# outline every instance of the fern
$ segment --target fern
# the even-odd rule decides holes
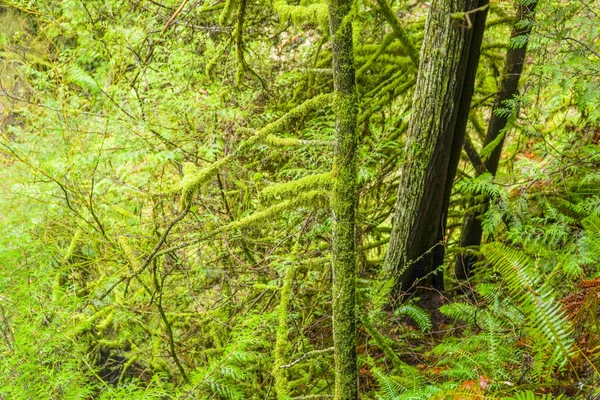
[[[531,391],[527,391],[515,393],[514,397],[510,397],[505,399],[506,400],[551,400],[554,398],[549,394],[547,394],[537,395]],[[564,396],[560,395],[554,399],[558,400],[562,398]]]
[[[536,345],[535,349],[544,365],[548,374],[557,367],[565,366],[573,352],[572,329],[560,305],[555,299],[555,293],[551,287],[540,282],[541,277],[537,275],[527,256],[520,251],[506,247],[498,243],[492,243],[482,247],[482,252],[504,279],[508,293],[526,316],[528,324],[527,329],[531,338]]]
[[[432,326],[431,318],[428,312],[422,308],[417,306],[413,304],[405,304],[394,310],[396,315],[401,315],[410,317],[418,326],[423,332],[428,332],[431,330]]]
[[[583,220],[582,222],[585,229],[584,234],[579,243],[581,261],[587,263],[592,263],[600,261],[600,216],[594,215]]]
[[[423,378],[417,375],[413,375],[408,377],[400,376],[393,376],[387,375],[377,368],[372,368],[372,371],[378,383],[380,389],[376,394],[377,400],[408,400],[429,399],[435,394],[441,391],[441,388],[435,385],[430,385],[426,384]]]

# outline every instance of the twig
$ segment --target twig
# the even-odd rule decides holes
[[[308,357],[318,354],[321,354],[333,351],[335,347],[329,347],[329,348],[317,350],[310,351],[306,353],[299,358],[289,364],[279,366],[280,369],[285,369],[290,368]]]

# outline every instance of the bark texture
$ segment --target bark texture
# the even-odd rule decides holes
[[[473,45],[478,53],[469,67],[470,51],[477,23],[485,23],[485,8],[477,10],[484,3],[477,0],[437,0],[432,2],[425,29],[425,36],[420,56],[420,63],[407,138],[405,158],[402,166],[391,236],[384,266],[385,271],[394,274],[402,274],[396,285],[397,294],[410,289],[416,283],[443,289],[443,275],[430,273],[442,263],[443,253],[442,242],[447,201],[448,182],[453,179],[456,168],[449,163],[458,163],[456,148],[462,146],[462,137],[455,138],[455,130],[465,133],[457,124],[462,102],[470,103],[473,82],[466,82],[464,78],[474,81],[474,72],[468,73],[472,69],[476,70],[481,37]],[[465,91],[464,85],[471,87]]]
[[[336,139],[332,175],[333,246],[333,328],[335,371],[335,400],[358,400],[356,349],[355,283],[356,275],[355,230],[355,215],[357,180],[355,154],[357,142],[357,122],[358,106],[356,91],[351,19],[347,17],[351,8],[352,0],[330,0],[328,4],[329,8],[335,94],[334,107],[336,118]]]
[[[504,141],[504,130],[508,121],[508,116],[495,114],[497,109],[505,107],[504,101],[514,98],[518,93],[518,84],[521,76],[527,48],[527,40],[525,40],[523,46],[518,48],[509,48],[506,54],[504,70],[501,80],[500,89],[496,96],[485,140],[484,147],[499,139],[498,143],[491,153],[488,159],[484,161],[485,170],[495,176],[497,172]],[[480,246],[483,231],[481,217],[489,205],[489,198],[486,198],[481,207],[474,208],[481,211],[468,214],[465,219],[461,237],[460,248]],[[530,25],[523,29],[522,25],[525,18],[532,19],[537,2],[525,6],[519,3],[517,11],[517,18],[510,37],[523,36],[527,39],[531,30]],[[468,278],[477,259],[473,254],[460,252],[455,263],[455,274],[457,279],[464,280]]]

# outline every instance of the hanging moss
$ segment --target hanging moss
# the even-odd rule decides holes
[[[286,369],[281,368],[285,363],[285,351],[289,348],[288,335],[288,327],[287,323],[289,314],[288,310],[292,291],[292,285],[295,273],[295,269],[294,264],[290,263],[286,269],[280,294],[280,303],[277,309],[277,318],[278,324],[276,334],[276,341],[273,353],[274,357],[273,374],[275,391],[279,400],[285,400],[290,398],[286,373]]]
[[[266,200],[271,200],[277,198],[296,196],[306,191],[318,189],[319,190],[325,190],[329,188],[331,183],[331,172],[326,173],[311,175],[293,181],[272,185],[264,189],[261,193],[262,198]]]
[[[333,142],[314,140],[304,140],[293,138],[286,138],[280,137],[273,135],[267,135],[264,140],[265,144],[270,145],[268,146],[287,148],[287,147],[308,146],[321,145],[328,146],[332,146]]]
[[[398,38],[408,54],[414,66],[418,68],[419,62],[419,53],[408,33],[398,18],[388,4],[386,0],[376,0],[384,16],[392,28],[395,34]]]
[[[381,43],[377,48],[375,52],[366,60],[356,73],[357,77],[359,77],[364,73],[366,69],[370,67],[387,48],[392,42],[394,37],[392,34],[387,34],[384,38]],[[355,61],[358,65],[360,62],[358,58],[355,58]]]
[[[118,236],[117,241],[123,251],[132,271],[136,271],[140,269],[141,265],[138,257],[137,257],[127,241],[127,238],[123,236]]]
[[[220,15],[219,14],[219,19],[218,21],[220,26],[224,26],[227,25],[232,13],[232,11],[234,7],[235,0],[226,0],[225,5]]]
[[[273,5],[274,10],[279,14],[282,23],[286,23],[290,22],[297,26],[300,26],[306,23],[317,23],[322,27],[326,28],[328,23],[328,11],[326,3],[320,2],[307,5],[290,5],[283,1],[275,1]]]
[[[80,241],[82,234],[83,230],[79,227],[78,227],[75,232],[67,250],[64,256],[63,261],[64,263],[68,263],[74,252],[79,241]]]
[[[319,190],[315,190],[301,194],[290,200],[283,201],[264,210],[255,212],[248,216],[224,226],[212,232],[211,236],[215,234],[246,227],[273,220],[277,216],[283,212],[297,209],[301,207],[305,207],[313,209],[318,208],[327,208],[329,205],[329,193]]]

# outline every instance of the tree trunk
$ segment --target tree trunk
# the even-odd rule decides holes
[[[477,55],[470,65],[470,51],[475,29],[481,23],[485,24],[485,3],[477,0],[437,0],[432,2],[425,29],[425,36],[420,57],[420,63],[407,138],[405,158],[402,166],[391,236],[384,266],[385,272],[402,275],[395,287],[397,294],[414,288],[416,284],[443,288],[443,275],[432,273],[442,261],[443,256],[442,241],[444,230],[446,200],[447,182],[453,179],[456,166],[458,159],[455,154],[457,146],[462,145],[462,136],[457,138],[464,130],[458,125],[464,121],[459,116],[462,104],[470,102],[475,74],[467,71],[476,70],[481,37],[473,42]]]
[[[499,138],[499,141],[487,160],[483,161],[487,172],[495,176],[497,171],[504,141],[504,131],[509,117],[505,114],[497,115],[496,110],[505,107],[505,101],[514,98],[518,93],[518,86],[526,54],[527,40],[531,30],[531,26],[523,27],[523,19],[532,18],[537,2],[525,6],[519,3],[517,13],[517,17],[510,37],[525,36],[524,44],[518,48],[509,48],[506,54],[504,71],[501,82],[499,91],[496,96],[484,144],[484,148]],[[489,197],[483,201],[483,207],[476,208],[483,211],[468,214],[465,218],[460,244],[461,248],[480,246],[483,231],[481,217],[489,205]],[[460,252],[455,263],[455,274],[457,279],[464,280],[468,278],[477,258],[472,254]]]
[[[335,94],[334,107],[336,118],[336,139],[334,151],[332,193],[333,228],[333,328],[335,371],[335,400],[358,400],[356,350],[355,282],[356,272],[355,231],[355,214],[357,183],[355,152],[357,144],[357,122],[358,104],[356,91],[351,19],[346,17],[351,8],[352,0],[330,0],[328,4],[329,8]]]

